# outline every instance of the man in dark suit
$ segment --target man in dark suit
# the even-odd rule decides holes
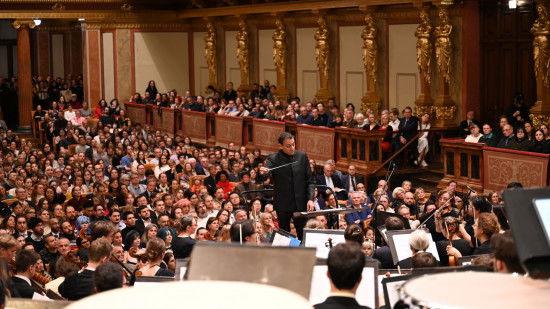
[[[346,191],[350,193],[351,192],[357,191],[357,184],[359,183],[363,183],[364,185],[364,177],[359,175],[356,175],[356,167],[353,165],[349,165],[348,169],[348,173],[343,175],[342,179],[342,183],[343,187]]]
[[[382,263],[382,269],[392,269],[396,268],[393,262],[392,256],[390,248],[386,245],[379,248],[374,252],[373,257]],[[384,223],[387,231],[394,230],[404,230],[404,225],[402,220],[396,217],[387,217]]]
[[[508,147],[514,139],[514,131],[511,125],[507,124],[502,128],[502,133],[503,135],[496,147],[501,148],[508,148]]]
[[[460,122],[459,127],[459,135],[461,138],[465,138],[466,136],[470,134],[470,125],[474,124],[478,126],[479,127],[481,127],[479,122],[473,118],[475,117],[474,112],[475,111],[468,111],[466,117],[466,119]]]
[[[369,307],[361,306],[354,297],[362,279],[362,272],[365,265],[365,257],[361,250],[360,246],[354,242],[345,242],[337,245],[331,249],[327,260],[328,272],[328,276],[330,280],[331,286],[330,296],[325,301],[314,306],[315,309],[338,309],[343,308],[350,309],[357,308],[366,309]]]
[[[406,107],[403,111],[403,118],[400,118],[400,120],[398,128],[399,132],[396,136],[393,147],[395,152],[402,148],[406,144],[417,135],[418,131],[418,127],[419,121],[417,117],[412,115],[412,110],[410,107]],[[409,146],[411,150],[412,149],[416,149],[416,142],[414,142]],[[410,151],[414,153],[416,151]]]
[[[135,225],[135,230],[139,232],[141,236],[142,235],[143,235],[146,226],[150,224],[156,224],[156,221],[152,218],[151,213],[151,212],[147,206],[140,206],[138,209],[138,218]]]
[[[343,185],[341,179],[335,175],[334,170],[330,164],[326,163],[323,167],[323,173],[317,176],[317,185],[330,187],[334,192],[338,200],[347,200],[347,193],[343,191]],[[325,190],[322,187],[321,190]]]
[[[39,293],[31,284],[30,278],[34,276],[36,269],[36,265],[40,257],[35,251],[31,250],[21,250],[17,255],[15,261],[15,276],[12,278],[13,282],[13,292],[23,298],[27,298],[31,299],[35,293]]]
[[[290,221],[295,211],[314,211],[314,179],[309,164],[309,160],[306,153],[295,150],[295,140],[291,133],[284,132],[279,136],[278,141],[280,145],[280,150],[267,158],[266,165],[260,169],[260,176],[264,179],[271,174],[273,180],[274,188],[274,206],[277,213],[280,228],[290,232]],[[295,218],[294,223],[298,236],[301,240],[306,219],[302,218]]]
[[[62,296],[69,300],[78,300],[93,294],[94,283],[93,279],[94,273],[97,267],[108,260],[111,254],[112,246],[107,239],[100,238],[93,241],[89,249],[88,256],[89,260],[86,268],[78,273],[68,276],[60,286],[58,290]]]

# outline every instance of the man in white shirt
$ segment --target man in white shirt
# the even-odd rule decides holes
[[[398,131],[400,122],[399,117],[399,111],[396,109],[392,109],[392,110],[389,114],[390,120],[389,125],[392,127],[393,131]]]

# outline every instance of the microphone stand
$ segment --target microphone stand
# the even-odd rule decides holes
[[[380,194],[375,201],[373,205],[374,209],[374,213],[372,222],[373,221],[377,224],[378,222],[377,217],[377,206],[381,197],[387,193],[387,188],[390,180],[394,173],[397,169],[397,164],[396,166],[395,161],[391,161],[390,165],[386,173],[385,180],[386,184],[383,188],[384,194]],[[377,235],[376,239],[383,239],[381,234],[379,230],[375,227],[374,230]]]

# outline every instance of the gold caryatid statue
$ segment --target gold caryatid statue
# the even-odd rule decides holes
[[[211,20],[208,20],[206,25],[207,31],[204,39],[205,41],[205,54],[206,62],[208,66],[209,78],[209,85],[210,85],[217,89],[217,77],[216,42],[216,31],[214,25]]]
[[[446,128],[456,125],[457,105],[452,99],[450,93],[450,87],[452,80],[452,48],[451,35],[453,27],[450,22],[447,6],[450,4],[442,3],[439,7],[439,24],[435,29],[434,33],[436,40],[435,45],[437,68],[437,76],[439,83],[439,92],[434,105],[431,110],[435,117],[435,126]]]
[[[236,35],[237,45],[237,57],[240,69],[241,83],[238,90],[242,95],[246,95],[247,92],[250,91],[249,80],[249,36],[248,27],[244,19],[241,18],[239,21],[239,30]]]
[[[446,83],[449,84],[451,83],[451,70],[452,48],[452,44],[450,38],[451,33],[453,28],[450,22],[446,6],[441,6],[439,10],[440,25],[435,28],[435,33],[436,41],[435,45],[436,49],[436,56],[438,71],[443,77]]]
[[[433,46],[431,42],[431,37],[433,28],[430,21],[429,10],[427,7],[422,7],[419,14],[420,19],[420,23],[417,28],[415,34],[417,38],[416,49],[416,56],[421,84],[421,92],[415,103],[416,103],[416,110],[417,114],[431,113],[433,101],[431,94],[431,64],[433,52]]]
[[[549,9],[547,0],[540,0],[536,5],[538,17],[535,21],[531,29],[532,34],[534,35],[533,44],[534,69],[535,73],[537,90],[537,100],[531,111],[531,117],[535,126],[538,127],[542,124],[548,124],[550,121],[550,45],[549,41],[550,29]]]
[[[372,13],[368,13],[365,17],[366,26],[363,30],[361,36],[363,40],[363,63],[367,76],[376,82],[377,58],[378,50],[376,42],[376,37],[377,31],[376,27]]]
[[[377,77],[377,71],[378,63],[377,59],[378,55],[378,48],[376,40],[377,30],[375,21],[372,12],[368,11],[365,16],[365,21],[366,25],[362,32],[361,36],[363,40],[362,55],[363,64],[366,74],[367,92],[362,99],[362,109],[365,114],[368,109],[371,109],[377,116],[379,113],[381,101],[377,93],[376,85]]]
[[[322,103],[326,102],[333,96],[329,90],[329,69],[328,65],[329,59],[329,31],[326,23],[325,16],[321,15],[317,19],[318,27],[314,36],[316,42],[315,51],[315,55],[319,74],[320,84],[320,88],[316,95],[316,100]]]
[[[275,20],[276,28],[272,36],[273,42],[273,59],[277,74],[277,91],[278,99],[286,99],[288,95],[288,91],[286,88],[286,54],[287,50],[286,41],[286,37],[287,35],[285,27],[280,16],[277,16]]]
[[[314,37],[316,41],[315,53],[320,79],[320,85],[322,89],[328,89],[328,65],[329,53],[328,38],[329,34],[327,24],[324,16],[319,16],[318,21],[319,26],[315,33]]]

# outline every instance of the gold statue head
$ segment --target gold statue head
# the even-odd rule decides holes
[[[443,24],[449,24],[449,18],[447,9],[445,6],[441,6],[438,14],[440,19],[440,23]]]
[[[238,24],[240,29],[242,30],[246,30],[247,25],[246,24],[245,20],[244,19],[240,19]]]
[[[319,15],[317,22],[320,28],[321,27],[326,27],[326,23],[325,19],[323,15]]]
[[[283,24],[282,23],[281,17],[280,19],[279,17],[275,19],[275,24],[277,28],[282,28]]]
[[[365,21],[366,25],[370,27],[374,26],[375,22],[374,23],[374,18],[372,13],[367,13],[365,16]]]

